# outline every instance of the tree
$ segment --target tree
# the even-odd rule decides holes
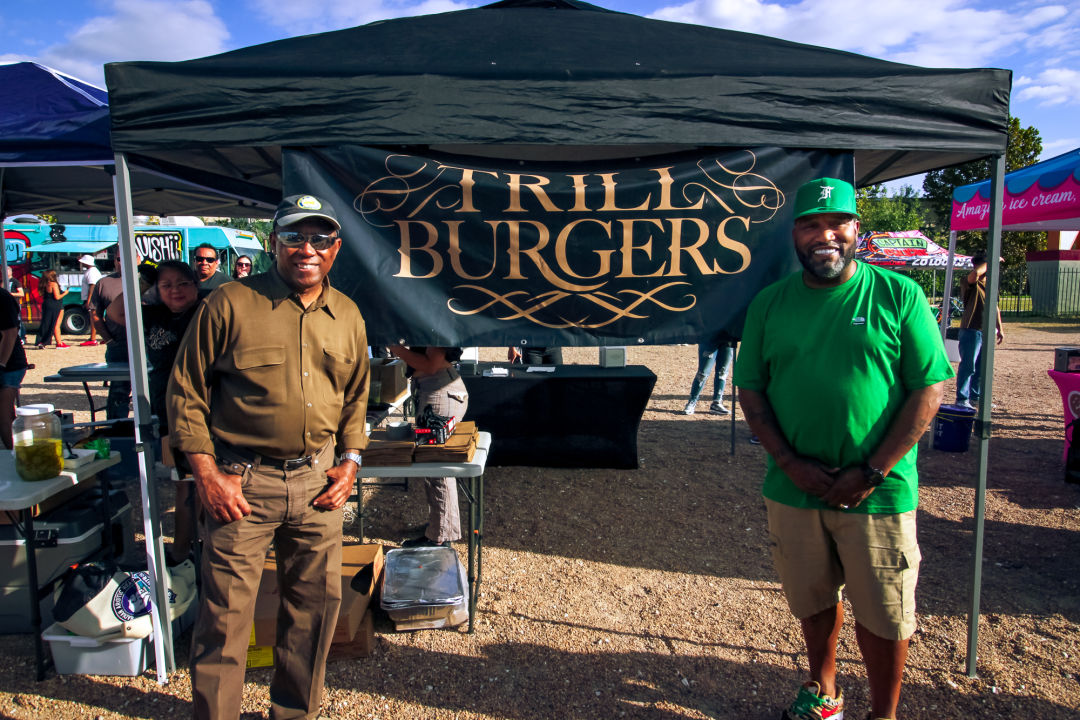
[[[940,170],[931,171],[926,174],[923,185],[923,192],[931,209],[932,219],[929,234],[941,244],[947,244],[952,205],[952,194],[956,187],[982,181],[990,177],[992,170],[992,161],[988,158]],[[1018,118],[1010,117],[1008,124],[1008,138],[1006,152],[1006,173],[1034,164],[1042,151],[1041,135],[1033,125],[1023,129]],[[1024,264],[1026,251],[1046,249],[1046,233],[1003,232],[1002,237],[1002,255],[1007,265],[1014,266]],[[976,249],[986,247],[986,234],[982,232],[960,232],[957,238],[957,251],[968,255]]]
[[[856,204],[861,220],[861,228],[863,232],[892,232],[924,229],[929,223],[922,201],[913,187],[906,185],[889,197],[885,185],[873,185],[857,190]]]

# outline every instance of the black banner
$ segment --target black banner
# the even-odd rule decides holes
[[[761,148],[577,163],[524,162],[391,151],[359,146],[285,151],[284,194],[311,193],[332,203],[341,220],[344,242],[331,275],[333,285],[352,297],[362,310],[373,345],[398,343],[449,346],[553,346],[666,344],[712,339],[722,333],[740,337],[747,305],[759,289],[797,268],[790,233],[793,194],[801,183],[820,176],[853,178],[851,154]]]

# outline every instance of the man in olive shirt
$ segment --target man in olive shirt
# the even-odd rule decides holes
[[[327,656],[340,605],[341,509],[352,491],[366,438],[365,424],[368,377],[367,342],[363,319],[352,301],[329,286],[326,277],[341,245],[339,222],[330,204],[309,195],[286,197],[275,214],[276,264],[269,272],[226,284],[208,297],[194,316],[179,352],[168,389],[170,440],[188,458],[202,505],[199,534],[203,541],[202,602],[192,644],[192,683],[196,718],[237,718],[240,712],[245,666],[256,595],[267,551],[275,546],[280,603],[271,688],[271,718],[316,717],[319,711]]]

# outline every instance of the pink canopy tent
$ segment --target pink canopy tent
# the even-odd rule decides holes
[[[1080,230],[1080,147],[1058,156],[1007,174],[1002,207],[1002,229],[1019,231]],[[990,179],[956,188],[953,194],[953,204],[950,227],[952,231],[987,230],[990,208]]]

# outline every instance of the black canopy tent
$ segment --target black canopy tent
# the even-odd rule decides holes
[[[112,137],[120,168],[127,153],[273,186],[284,148],[354,145],[424,147],[453,154],[532,160],[634,157],[699,148],[772,146],[853,151],[856,183],[864,186],[982,157],[1004,157],[1011,73],[1002,69],[953,70],[920,68],[745,33],[644,19],[569,0],[507,0],[478,9],[379,22],[356,28],[278,41],[192,61],[115,63],[105,66],[111,102]],[[130,213],[119,207],[123,235],[130,238]]]

